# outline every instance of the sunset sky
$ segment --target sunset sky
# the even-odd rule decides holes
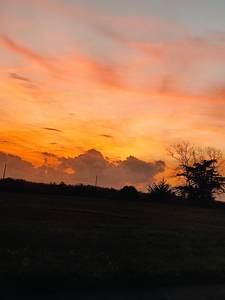
[[[168,158],[165,149],[172,143],[182,140],[188,140],[196,144],[225,148],[225,0],[219,0],[69,0],[0,0],[0,133],[0,169],[6,161],[9,166],[7,175],[40,181],[56,181],[93,183],[96,172],[100,175],[102,185],[119,187],[129,183],[142,188],[156,176],[166,170]]]

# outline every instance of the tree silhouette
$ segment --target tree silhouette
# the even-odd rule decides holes
[[[177,169],[183,169],[183,166],[191,166],[196,163],[201,162],[204,160],[215,160],[218,168],[222,170],[225,165],[225,160],[223,152],[219,149],[212,147],[200,147],[190,143],[191,142],[185,141],[181,141],[183,142],[173,144],[168,148],[167,149],[168,154],[172,157],[177,164]]]
[[[125,186],[120,190],[120,194],[122,198],[130,200],[136,200],[138,198],[139,194],[137,190],[134,186]]]
[[[212,203],[215,199],[214,194],[220,192],[225,193],[225,177],[219,174],[217,167],[217,160],[212,159],[210,160],[204,160],[200,162],[195,163],[191,166],[187,165],[182,165],[182,173],[178,173],[177,176],[185,178],[185,185],[177,187],[178,190],[181,195],[186,198],[192,200],[204,203]]]
[[[167,183],[165,179],[162,179],[158,184],[154,183],[152,184],[154,185],[149,185],[148,188],[147,188],[150,195],[150,199],[152,200],[165,201],[170,200],[174,200],[176,197],[172,187]]]

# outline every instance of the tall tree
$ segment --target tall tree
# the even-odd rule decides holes
[[[184,164],[182,167],[182,171],[176,175],[185,179],[185,185],[177,187],[177,188],[181,195],[188,199],[204,203],[210,203],[215,200],[215,193],[225,193],[225,177],[220,174],[217,169],[217,161],[213,159],[208,160],[203,160],[200,162],[195,163],[191,166]]]
[[[187,141],[183,141],[179,143],[175,143],[169,146],[167,149],[168,154],[175,160],[178,165],[177,168],[182,168],[182,166],[186,165],[190,166],[196,163],[200,162],[204,160],[212,160],[216,161],[216,163],[217,167],[221,169],[224,168],[225,164],[225,158],[223,153],[221,150],[214,147],[200,147],[193,144]]]
[[[176,175],[178,171],[181,172],[179,171],[187,172],[186,166],[190,166],[190,167],[197,163],[199,163],[205,160],[212,160],[214,161],[214,165],[217,171],[223,174],[223,173],[225,169],[225,158],[223,152],[219,149],[212,147],[199,147],[187,141],[183,141],[183,142],[171,144],[167,151],[170,156],[175,162],[176,163],[175,174]]]

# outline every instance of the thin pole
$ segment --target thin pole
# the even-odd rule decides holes
[[[2,177],[3,181],[5,179],[6,171],[7,166],[6,163],[5,163],[3,171],[3,175]]]
[[[97,186],[98,180],[98,176],[96,174],[95,183],[95,188]]]

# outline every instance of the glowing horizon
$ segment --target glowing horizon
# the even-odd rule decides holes
[[[53,165],[65,158],[79,157],[90,150],[94,149],[102,153],[107,162],[124,161],[131,156],[143,162],[166,161],[165,150],[168,145],[179,140],[188,140],[197,144],[225,148],[225,85],[224,81],[225,65],[225,4],[219,0],[212,2],[207,0],[189,1],[142,0],[129,6],[130,1],[110,1],[103,3],[98,0],[87,1],[55,0],[38,1],[32,0],[2,0],[0,14],[2,22],[0,40],[0,114],[0,152],[12,154],[39,167],[46,163],[46,152],[53,157]],[[65,166],[65,172],[77,172],[77,166],[71,171],[69,166]],[[137,184],[142,184],[139,177]]]

